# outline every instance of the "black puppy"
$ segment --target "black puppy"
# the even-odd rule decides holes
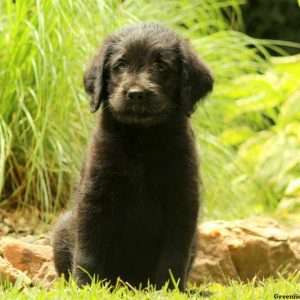
[[[84,85],[87,92],[91,97],[90,108],[93,113],[102,105],[100,116],[87,152],[80,179],[76,187],[74,205],[71,211],[63,215],[57,225],[54,234],[54,259],[57,272],[66,276],[71,272],[80,286],[91,281],[87,273],[100,279],[108,279],[113,285],[118,277],[136,287],[146,287],[148,282],[160,289],[170,278],[170,271],[179,285],[180,291],[184,290],[197,239],[196,230],[199,205],[199,188],[198,165],[193,134],[189,124],[189,117],[194,109],[196,102],[212,90],[213,80],[209,70],[196,54],[187,41],[182,39],[173,31],[161,25],[153,23],[142,23],[124,27],[118,32],[107,38],[99,52],[94,58],[84,77]]]

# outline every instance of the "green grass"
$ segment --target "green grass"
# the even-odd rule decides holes
[[[191,299],[204,299],[233,300],[274,299],[274,294],[283,295],[289,295],[300,294],[299,276],[293,276],[288,279],[281,278],[277,279],[269,279],[262,281],[254,280],[250,283],[244,284],[233,282],[228,286],[224,286],[219,284],[212,284],[202,285],[192,293],[188,294],[182,294],[177,291],[168,291],[166,286],[160,292],[150,288],[147,292],[134,290],[124,285],[110,291],[104,284],[98,284],[94,283],[90,286],[79,290],[73,282],[66,284],[61,280],[56,283],[54,289],[48,290],[40,287],[26,288],[20,289],[19,285],[7,287],[0,287],[0,298],[7,300],[19,300],[32,299],[36,300],[53,299],[76,299],[80,300],[87,299],[108,299],[113,300],[122,299],[138,299],[142,300],[151,299],[168,299],[172,300]],[[209,298],[201,298],[200,294],[204,290],[214,294]]]

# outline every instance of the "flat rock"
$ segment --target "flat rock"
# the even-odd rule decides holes
[[[28,238],[32,243],[24,242],[14,238],[10,238],[5,237],[0,240],[0,253],[2,262],[6,261],[14,270],[19,270],[19,275],[22,274],[29,277],[33,285],[34,284],[42,284],[47,286],[51,284],[54,280],[56,276],[53,261],[53,252],[52,248],[49,244],[47,245],[39,244],[38,239],[34,239]],[[14,280],[9,280],[12,282]]]
[[[247,219],[245,220],[238,220],[229,222],[225,221],[215,221],[203,223],[199,228],[200,242],[198,249],[197,256],[192,269],[189,280],[192,283],[198,285],[205,282],[210,281],[222,283],[237,279],[246,282],[256,278],[262,279],[270,276],[274,277],[278,276],[278,271],[285,275],[300,271],[300,228],[291,230],[280,225],[273,219]]]
[[[25,285],[30,286],[32,283],[31,279],[24,273],[21,271],[15,268],[6,260],[1,257],[0,258],[0,278],[4,281],[8,280],[8,281],[12,283],[16,283],[18,280],[21,284]]]

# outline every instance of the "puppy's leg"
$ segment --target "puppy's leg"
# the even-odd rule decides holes
[[[186,283],[189,270],[193,259],[191,256],[191,252],[193,251],[194,244],[194,228],[184,229],[177,224],[177,226],[173,222],[174,226],[169,226],[167,231],[165,233],[165,238],[162,247],[161,255],[157,266],[155,279],[155,283],[157,288],[161,288],[169,280],[169,286],[174,287],[171,279],[170,272],[178,285],[179,291],[184,292],[186,288]]]
[[[97,280],[101,280],[106,279],[104,272],[104,264],[109,255],[108,250],[111,240],[111,232],[108,227],[106,217],[102,215],[102,211],[99,204],[98,205],[88,204],[82,201],[79,206],[77,218],[77,231],[74,256],[73,275],[79,287],[90,283],[92,278],[95,276]]]
[[[165,250],[160,259],[157,270],[156,275],[155,284],[158,289],[162,288],[167,281],[169,281],[169,286],[172,286],[174,288],[170,274],[171,273],[174,279],[178,285],[179,290],[183,292],[185,291],[187,275],[188,262],[189,260],[188,256],[188,252],[186,249],[178,250],[180,249],[172,250],[170,249],[169,251]]]
[[[105,250],[98,247],[102,247],[94,240],[95,243],[93,243],[92,239],[97,238],[97,239],[101,236],[94,237],[93,232],[91,235],[91,239],[89,242],[85,242],[81,239],[79,240],[75,249],[73,270],[72,274],[78,286],[81,287],[87,284],[90,284],[94,277],[96,281],[107,279],[104,273],[104,263],[103,256],[105,256]]]
[[[65,277],[68,281],[69,275],[72,269],[73,251],[73,233],[70,231],[72,214],[69,212],[62,215],[59,220],[54,229],[53,236],[54,263],[56,271],[60,275],[64,274]]]
[[[92,247],[88,249],[86,246],[84,250],[82,246],[78,245],[75,250],[74,261],[73,271],[72,273],[75,280],[79,288],[87,284],[90,284],[94,276],[96,277],[96,281],[103,279],[101,275],[101,269],[100,262],[97,262],[95,258],[96,253],[92,250]]]

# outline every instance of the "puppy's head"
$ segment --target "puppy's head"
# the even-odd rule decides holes
[[[182,39],[173,31],[161,25],[154,23],[143,23],[124,27],[120,31],[106,39],[101,49],[94,57],[84,76],[84,84],[86,92],[91,96],[90,108],[92,113],[97,111],[103,101],[103,110],[111,112],[115,119],[124,123],[154,124],[166,119],[175,111],[190,116],[193,111],[198,100],[204,97],[213,88],[213,81],[210,71],[198,57],[187,41]]]

